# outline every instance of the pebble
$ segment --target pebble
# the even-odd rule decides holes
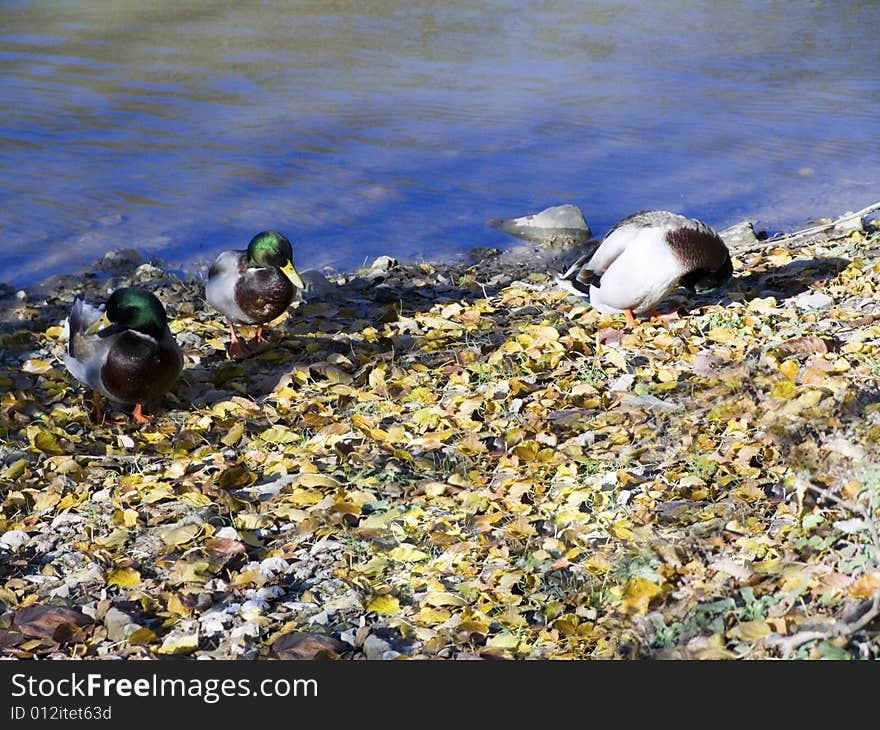
[[[386,272],[398,266],[398,260],[392,257],[385,255],[376,258],[370,266],[371,271],[375,271]]]
[[[122,641],[131,633],[139,627],[133,621],[131,616],[115,607],[110,607],[104,615],[103,621],[104,625],[107,630],[108,639],[115,642]]]
[[[399,657],[399,652],[394,651],[389,643],[383,639],[379,638],[376,634],[370,634],[365,640],[362,648],[368,660],[381,660],[386,658],[386,654],[392,654]]]
[[[314,269],[310,269],[300,273],[302,279],[305,284],[305,288],[301,293],[301,297],[305,300],[322,299],[330,297],[339,290],[339,287],[331,282],[319,271]]]
[[[0,537],[0,544],[12,551],[15,551],[30,540],[30,536],[24,530],[9,530]]]
[[[799,308],[806,309],[819,309],[827,307],[833,303],[833,299],[829,296],[820,292],[810,292],[799,295],[793,299],[793,303]]]
[[[720,236],[731,251],[746,248],[758,243],[759,239],[754,230],[753,223],[749,221],[743,221],[718,232]]]

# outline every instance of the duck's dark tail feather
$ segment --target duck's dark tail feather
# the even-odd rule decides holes
[[[589,297],[590,287],[598,282],[598,278],[593,272],[586,268],[586,265],[592,257],[597,246],[591,246],[586,252],[581,254],[566,270],[557,273],[555,278],[558,286],[576,295]]]
[[[82,297],[76,297],[70,311],[68,318],[68,340],[67,351],[69,355],[75,356],[76,342],[78,338],[85,330],[87,326],[84,322],[83,305],[84,301]]]

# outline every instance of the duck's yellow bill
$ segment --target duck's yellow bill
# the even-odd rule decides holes
[[[289,262],[281,269],[295,286],[300,289],[305,289],[305,285],[301,277],[294,266],[292,262]]]
[[[110,327],[112,323],[104,312],[103,315],[88,327],[85,332],[88,335],[94,335],[106,327]]]

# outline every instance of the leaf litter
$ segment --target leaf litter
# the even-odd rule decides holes
[[[643,319],[634,330],[553,286],[544,253],[496,252],[458,264],[395,264],[327,278],[274,325],[276,345],[241,362],[227,359],[224,323],[202,300],[202,281],[178,277],[154,263],[107,274],[61,277],[0,304],[0,654],[14,658],[61,657],[313,659],[410,658],[874,658],[880,648],[869,612],[880,594],[880,554],[874,510],[879,487],[880,350],[878,235],[871,228],[839,235],[826,229],[734,250],[735,279],[716,299],[669,298],[670,307],[687,305],[680,319],[660,324]],[[100,301],[115,287],[137,282],[160,295],[185,354],[185,371],[148,426],[112,421],[92,424],[87,394],[64,371],[62,324],[75,294]]]

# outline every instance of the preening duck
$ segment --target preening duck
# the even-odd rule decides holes
[[[138,423],[149,423],[151,419],[143,413],[143,404],[158,398],[174,386],[183,365],[182,350],[169,329],[165,309],[155,295],[143,288],[128,287],[115,290],[102,308],[89,304],[80,296],[75,299],[67,320],[68,342],[63,359],[67,369],[74,377],[93,391],[96,421],[103,420],[101,396],[117,402],[135,405],[131,418]]]
[[[693,292],[706,293],[716,290],[728,281],[733,273],[732,261],[726,245],[715,230],[701,221],[666,211],[640,211],[621,220],[610,229],[597,248],[581,257],[556,279],[559,284],[575,294],[588,296],[591,305],[601,312],[623,312],[630,327],[635,326],[634,314],[648,312],[655,315],[655,308],[676,286],[683,286]]]
[[[293,264],[292,246],[287,238],[275,231],[265,231],[253,236],[246,250],[227,250],[219,254],[210,269],[205,291],[207,302],[225,316],[229,324],[231,339],[228,353],[233,357],[242,357],[251,353],[248,345],[241,341],[235,328],[236,324],[258,325],[251,345],[264,345],[269,343],[263,336],[263,325],[280,316],[292,302],[296,288],[305,289],[305,284]]]

